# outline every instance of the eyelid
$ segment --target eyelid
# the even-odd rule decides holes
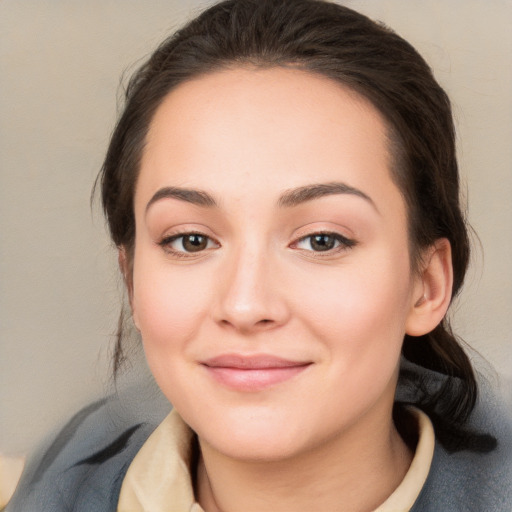
[[[221,245],[215,237],[207,234],[203,231],[189,227],[187,228],[177,229],[173,232],[168,233],[162,236],[156,243],[159,246],[167,253],[176,257],[189,258],[197,258],[212,250],[220,247]],[[175,249],[169,246],[171,243],[179,239],[192,235],[196,235],[204,237],[208,240],[208,243],[212,242],[216,247],[206,247],[205,249],[197,251],[183,251]]]
[[[165,229],[159,230],[160,234],[156,231],[152,237],[157,245],[164,241],[169,239],[187,235],[195,235],[193,234],[204,236],[218,243],[218,236],[210,228],[203,224],[191,222],[192,223],[181,223],[173,226],[169,226]]]
[[[302,234],[296,238],[290,245],[292,248],[313,254],[317,257],[326,257],[341,252],[346,251],[356,246],[358,242],[354,239],[341,234],[339,232],[327,229],[320,229],[316,230],[312,230],[305,234]],[[338,246],[322,251],[315,251],[312,249],[305,249],[297,247],[299,243],[309,238],[311,238],[318,235],[325,235],[332,236],[339,244]]]
[[[219,245],[215,239],[210,236],[200,232],[192,231],[187,231],[187,232],[170,235],[163,237],[159,244],[164,244],[172,242],[184,237],[189,236],[194,236],[194,235],[203,237],[216,244]]]

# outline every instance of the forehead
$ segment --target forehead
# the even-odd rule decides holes
[[[274,188],[277,193],[288,188],[321,182],[347,180],[354,186],[390,186],[390,181],[387,126],[379,112],[362,96],[328,78],[298,69],[279,68],[261,69],[244,67],[215,72],[184,83],[169,93],[155,113],[147,137],[136,196],[152,194],[159,187],[169,185],[188,186],[214,190],[222,185],[224,192],[237,192],[240,186],[249,187],[255,192]]]

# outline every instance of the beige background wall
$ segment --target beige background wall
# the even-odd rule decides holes
[[[119,287],[114,257],[97,208],[91,213],[88,197],[116,117],[116,94],[121,73],[132,68],[174,27],[207,2],[159,0],[0,0],[0,453],[25,453],[47,432],[89,400],[103,393],[108,383],[109,346],[118,311]],[[453,99],[459,132],[461,168],[468,191],[470,220],[480,237],[485,252],[478,254],[455,319],[462,335],[503,373],[512,378],[512,87],[512,0],[351,0],[347,4],[387,23],[416,45],[430,63]]]

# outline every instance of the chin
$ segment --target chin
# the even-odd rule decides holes
[[[294,456],[307,448],[308,442],[308,437],[303,429],[298,426],[297,422],[286,421],[282,414],[272,416],[268,414],[258,414],[254,412],[248,415],[238,414],[231,414],[217,419],[212,418],[209,424],[195,430],[201,441],[206,443],[216,451],[228,457],[238,460],[267,462],[284,460]]]
[[[301,442],[295,443],[286,435],[279,435],[274,432],[271,436],[265,436],[260,433],[252,435],[249,433],[235,436],[230,433],[224,438],[214,438],[209,444],[218,452],[234,460],[249,462],[276,462],[285,460],[291,458],[301,452]]]

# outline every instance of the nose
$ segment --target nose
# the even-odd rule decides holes
[[[278,269],[269,254],[262,250],[244,247],[231,257],[230,261],[226,261],[225,270],[219,277],[218,295],[214,309],[215,320],[225,327],[229,327],[243,333],[252,333],[275,328],[284,324],[289,319],[289,310],[285,295],[284,284],[280,278]]]

